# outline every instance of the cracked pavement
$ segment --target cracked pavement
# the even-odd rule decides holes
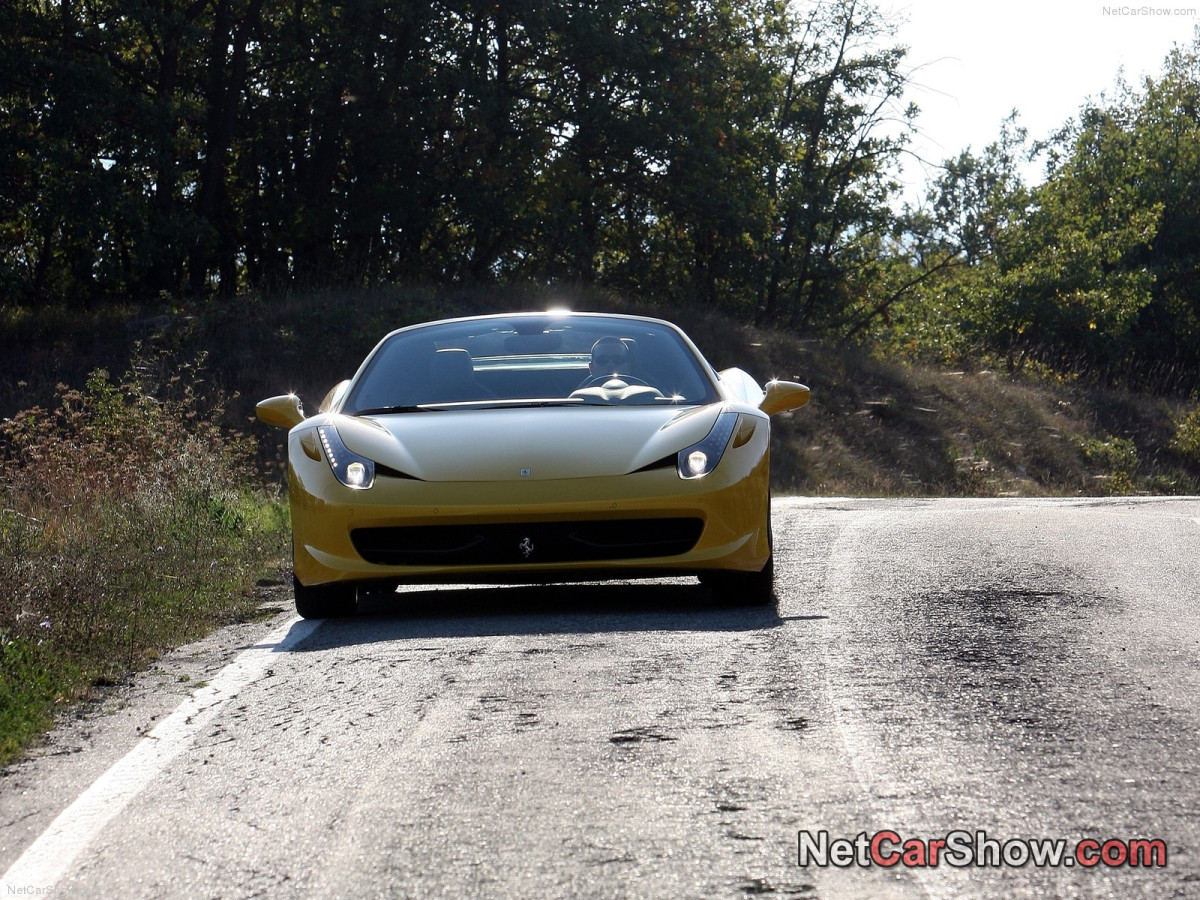
[[[266,601],[282,610],[269,622],[229,629],[166,657],[155,670],[61,725],[43,746],[0,778],[0,869],[10,867],[61,811],[202,684],[275,629],[292,630],[294,642],[201,718],[183,746],[72,860],[52,889],[55,896],[192,897],[300,896],[717,898],[768,897],[1191,897],[1200,889],[1200,500],[876,500],[775,499],[778,604],[770,609],[722,605],[692,580],[534,587],[414,588],[372,600],[355,620],[289,624],[288,591],[276,586]],[[927,841],[959,828],[997,838],[1162,838],[1170,851],[1166,868],[802,867],[796,861],[800,829],[848,838],[884,829]]]

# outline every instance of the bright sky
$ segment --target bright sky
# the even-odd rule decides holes
[[[1078,112],[1085,99],[1111,92],[1121,67],[1129,83],[1139,84],[1143,75],[1157,75],[1172,45],[1189,45],[1200,22],[1200,0],[1017,0],[976,4],[955,0],[883,0],[882,9],[901,25],[895,40],[910,47],[908,64],[924,67],[914,74],[908,98],[922,108],[912,149],[936,164],[969,146],[978,152],[998,137],[1003,119],[1015,107],[1032,140],[1046,137]],[[927,176],[918,162],[904,164],[909,196],[919,199]],[[1040,168],[1027,173],[1033,183],[1041,179]]]

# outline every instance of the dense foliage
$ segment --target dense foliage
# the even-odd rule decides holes
[[[0,131],[0,241],[5,295],[23,305],[136,298],[399,281],[563,280],[606,285],[670,300],[689,299],[808,326],[838,322],[888,223],[889,165],[903,145],[902,73],[902,50],[877,48],[888,33],[876,10],[857,0],[791,6],[784,0],[671,0],[653,3],[442,0],[399,4],[370,0],[348,4],[265,3],[261,0],[103,0],[59,4],[14,0],[0,16],[0,103],[5,125]]]
[[[0,306],[28,311],[220,296],[278,298],[293,290],[398,284],[570,284],[598,286],[674,308],[686,303],[809,334],[878,344],[926,359],[998,361],[1016,373],[1031,368],[1192,390],[1200,373],[1200,44],[1172,51],[1160,76],[1089,103],[1057,134],[1031,144],[1014,120],[982,151],[967,149],[940,167],[922,209],[901,209],[896,174],[918,111],[904,100],[909,68],[881,11],[864,0],[662,0],[640,5],[625,0],[360,2],[338,5],[254,0],[13,0],[0,9]],[[1045,161],[1045,181],[1030,186],[1022,176],[1031,155]]]
[[[1200,376],[1200,38],[1192,46],[1171,51],[1161,74],[1136,87],[1119,80],[1113,97],[1089,103],[1053,137],[1031,145],[1013,121],[1007,123],[999,139],[978,156],[967,150],[950,162],[931,186],[926,209],[909,215],[908,229],[910,264],[930,277],[906,297],[899,311],[903,323],[890,336],[923,354],[952,359],[993,355],[1015,372],[1033,363],[1054,371],[1158,388],[1195,390]],[[1046,160],[1046,181],[1030,188],[1019,175],[1023,159],[1040,155]]]

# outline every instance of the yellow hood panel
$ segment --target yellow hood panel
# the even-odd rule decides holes
[[[355,452],[424,481],[511,481],[613,476],[629,473],[659,460],[705,438],[722,408],[721,403],[699,408],[657,407],[564,407],[452,410],[407,413],[361,419],[340,416],[331,418],[346,445]]]

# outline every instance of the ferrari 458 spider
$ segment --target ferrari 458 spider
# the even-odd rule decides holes
[[[384,337],[352,378],[333,387],[313,416],[306,416],[295,394],[263,400],[256,409],[262,422],[286,428],[296,608],[305,618],[352,615],[360,589],[409,582],[548,582],[695,575],[732,601],[770,603],[773,577],[769,481],[770,415],[804,405],[810,392],[801,384],[771,380],[764,389],[740,368],[715,372],[683,332],[665,321],[638,317],[580,313],[520,313],[453,319],[403,328]]]

